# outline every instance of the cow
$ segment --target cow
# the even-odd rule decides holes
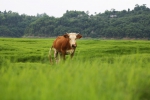
[[[56,61],[57,64],[59,60],[58,55],[59,53],[60,55],[60,56],[64,61],[65,59],[65,55],[71,54],[70,55],[71,59],[74,55],[75,50],[77,46],[76,39],[79,39],[83,36],[79,33],[67,33],[62,36],[59,36],[54,40],[53,44],[50,49],[49,52],[49,58],[51,63],[53,62],[52,59],[52,53],[51,55],[52,51],[51,53],[52,49],[54,52],[54,57]]]

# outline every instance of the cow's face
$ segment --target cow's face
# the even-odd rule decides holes
[[[78,33],[67,33],[63,36],[66,38],[69,38],[69,42],[71,47],[75,48],[77,46],[76,43],[76,39],[79,39],[83,36]]]

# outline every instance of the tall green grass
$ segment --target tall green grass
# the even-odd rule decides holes
[[[115,40],[83,40],[77,41],[78,45],[76,53],[73,59],[70,60],[68,56],[66,62],[62,61],[58,64],[50,65],[48,58],[48,51],[53,39],[47,40],[49,39],[1,39],[1,47],[6,49],[1,49],[0,70],[0,100],[50,100],[112,100],[150,100],[150,72],[149,68],[150,64],[150,52],[149,41],[139,41],[131,40],[133,41]]]

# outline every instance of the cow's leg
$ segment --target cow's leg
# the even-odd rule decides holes
[[[56,61],[57,64],[58,62],[58,52],[55,48],[54,51],[54,57]]]
[[[61,57],[64,61],[65,59],[65,52],[62,52],[61,55]]]
[[[73,58],[75,50],[74,48],[74,50],[71,54],[70,57]]]
[[[52,46],[49,51],[49,56],[48,54],[50,62],[52,65],[53,63],[54,58],[52,56],[53,52],[55,55],[55,48],[52,47],[54,46]]]
[[[73,52],[70,56],[72,59],[74,55],[74,54]]]
[[[65,54],[62,55],[63,59],[64,61],[65,59]]]
[[[60,51],[59,55],[60,54],[59,56],[61,60],[62,58],[62,53]]]

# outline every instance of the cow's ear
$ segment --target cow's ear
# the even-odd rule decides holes
[[[82,35],[78,33],[76,37],[78,38],[76,39],[80,39],[82,36]]]
[[[69,37],[68,33],[67,33],[63,35],[65,38],[69,38]]]

